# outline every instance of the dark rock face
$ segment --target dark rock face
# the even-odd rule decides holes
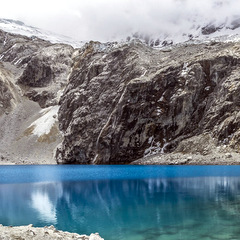
[[[111,50],[99,51],[94,48],[102,47],[97,44],[89,44],[86,47],[75,60],[75,64],[74,69],[70,78],[70,82],[65,91],[61,100],[61,110],[59,111],[60,129],[66,133],[71,129],[71,134],[64,139],[72,143],[69,149],[64,143],[62,150],[58,149],[57,155],[57,159],[68,158],[70,162],[87,163],[98,162],[96,149],[105,151],[104,147],[106,139],[102,139],[103,135],[108,129],[112,120],[115,115],[118,108],[121,104],[126,92],[127,84],[136,76],[140,76],[142,72],[141,66],[138,66],[138,59],[134,48],[118,48]],[[109,162],[107,154],[104,162]]]
[[[231,24],[230,29],[234,30],[240,27],[240,17],[237,18],[231,22]]]
[[[12,109],[14,105],[18,102],[19,98],[19,93],[17,88],[11,81],[12,76],[10,72],[5,69],[2,63],[0,63],[0,116],[4,113],[8,114]]]
[[[2,115],[2,113],[8,113],[11,109],[12,106],[11,101],[14,100],[14,97],[9,88],[9,86],[1,77],[0,80],[0,115]]]
[[[19,35],[10,34],[0,30],[0,57],[1,61],[7,62],[11,62],[13,64],[17,66],[21,66],[29,62],[32,56],[40,49],[48,46],[52,44],[51,43],[37,38],[33,40],[33,39]]]
[[[108,50],[96,51],[97,45],[91,44],[85,47],[75,61],[75,68],[71,75],[69,83],[61,99],[59,115],[60,127],[64,134],[64,141],[57,151],[57,162],[62,163],[98,163],[102,164],[115,163],[127,163],[144,156],[162,152],[168,152],[174,150],[183,139],[206,132],[210,132],[213,138],[217,138],[219,143],[231,143],[234,148],[238,148],[240,124],[238,120],[240,86],[237,72],[240,65],[239,44],[190,45],[185,47],[176,47],[169,51],[161,51],[148,48],[140,44],[109,48]]]
[[[209,35],[221,29],[222,28],[224,27],[222,26],[215,26],[215,24],[208,24],[207,26],[203,27],[201,31],[203,35]]]
[[[68,80],[68,76],[71,70],[72,60],[72,55],[75,50],[71,47],[66,45],[60,44],[55,44],[43,48],[34,54],[26,65],[22,74],[18,79],[18,83],[26,87],[25,95],[31,99],[38,102],[41,107],[45,107],[57,104],[57,101],[51,101],[57,97],[57,93],[65,87]]]
[[[40,59],[36,57],[33,57],[28,64],[19,80],[18,79],[18,83],[32,87],[47,87],[54,77],[53,74],[51,67],[52,66],[48,64],[43,60],[45,59]]]

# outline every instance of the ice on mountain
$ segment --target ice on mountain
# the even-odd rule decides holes
[[[23,35],[28,37],[32,37],[32,38],[36,37],[49,41],[53,43],[61,43],[68,44],[74,47],[75,48],[79,48],[81,47],[86,43],[82,41],[78,41],[66,36],[60,35],[47,31],[33,27],[25,25],[23,22],[7,19],[0,19],[0,29],[2,29],[2,30],[10,33]]]

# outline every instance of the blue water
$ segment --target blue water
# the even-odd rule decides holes
[[[84,234],[89,234],[97,231],[106,240],[189,240],[240,239],[240,166],[79,166],[0,166],[0,223],[4,225],[22,225],[33,224],[37,226],[54,225],[57,229]]]

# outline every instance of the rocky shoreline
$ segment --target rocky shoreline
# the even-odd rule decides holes
[[[33,227],[33,225],[15,227],[7,226],[0,225],[0,239],[3,240],[33,240],[31,239],[38,240],[43,240],[41,239],[50,240],[56,240],[54,239],[62,240],[60,239],[69,240],[104,240],[104,239],[100,237],[98,233],[92,234],[89,236],[85,235],[81,235],[74,233],[65,232],[57,230],[54,226],[50,226],[41,228]]]
[[[216,140],[211,137],[211,134],[203,134],[182,141],[176,149],[176,150],[170,153],[156,153],[152,152],[147,156],[131,162],[130,165],[240,165],[240,153],[232,148],[228,145],[218,144]],[[50,159],[47,162],[46,159],[36,159],[36,161],[24,161],[16,156],[16,158],[7,158],[1,157],[0,153],[0,165],[44,165],[42,164],[53,165],[57,163]]]
[[[224,152],[218,152],[205,155],[199,154],[200,153],[188,154],[178,153],[176,152],[164,154],[157,154],[147,157],[141,158],[130,163],[130,165],[240,165],[240,154],[236,152],[230,151]],[[57,163],[48,162],[42,161],[33,162],[29,161],[11,161],[8,159],[0,160],[0,165],[57,165]]]
[[[176,150],[171,153],[163,154],[162,153],[149,156],[142,158],[132,162],[131,164],[136,165],[240,165],[240,156],[239,152],[233,150],[230,146],[222,144],[222,145],[217,144],[216,139],[213,139],[210,134],[201,134],[203,135],[196,136],[182,141],[176,149]]]
[[[142,158],[131,163],[131,165],[239,165],[240,163],[240,155],[239,153],[231,152],[233,153],[226,152],[228,153],[224,153],[210,154],[206,156],[205,156],[198,154],[183,154],[179,153],[161,154],[157,154],[153,156],[144,158]]]

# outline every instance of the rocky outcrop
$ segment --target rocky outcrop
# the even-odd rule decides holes
[[[10,62],[14,65],[19,66],[21,66],[29,62],[32,56],[40,49],[47,46],[51,45],[51,43],[37,38],[30,38],[20,35],[11,34],[0,30],[0,60],[6,62]]]
[[[33,55],[28,63],[25,68],[21,76],[19,78],[17,82],[26,88],[25,95],[31,99],[38,102],[42,107],[45,107],[58,104],[57,99],[58,92],[62,90],[66,86],[71,69],[72,61],[72,55],[74,50],[71,46],[60,44],[57,44],[49,46],[43,48]]]
[[[31,239],[37,240],[48,239],[46,240],[64,239],[68,240],[72,239],[79,240],[102,240],[104,239],[100,237],[98,233],[94,234],[89,235],[91,236],[83,235],[81,235],[74,233],[65,232],[57,230],[54,226],[52,226],[41,228],[37,228],[32,226],[32,225],[16,227],[7,227],[0,225],[0,230],[1,240],[13,240],[17,239],[22,240],[33,240]]]
[[[214,24],[209,24],[201,29],[201,33],[204,35],[208,35],[214,33],[219,30],[220,30],[225,26],[217,26]]]
[[[139,158],[157,153],[174,151],[182,140],[205,133],[210,133],[212,138],[217,140],[217,144],[230,144],[234,149],[239,150],[239,92],[240,88],[238,72],[240,61],[240,43],[212,43],[208,44],[175,46],[170,49],[158,50],[149,48],[139,43],[119,46],[111,46],[102,50],[98,43],[90,43],[81,50],[75,61],[74,69],[60,102],[59,120],[61,130],[64,134],[64,141],[57,151],[57,159],[59,163],[92,163],[105,164],[128,163]]]
[[[0,64],[0,116],[4,113],[8,114],[19,101],[20,99],[19,92],[19,88],[13,84],[11,80],[12,78],[12,74],[10,71],[6,70],[3,64],[1,62]]]
[[[30,38],[19,35],[16,35],[4,32],[0,30],[0,60],[10,64],[17,68],[17,73],[14,80],[21,86],[24,95],[25,95],[32,100],[38,102],[43,107],[52,106],[58,104],[58,96],[67,83],[69,75],[71,71],[72,59],[72,55],[74,51],[73,47],[63,44],[52,44],[49,42],[34,37]]]

